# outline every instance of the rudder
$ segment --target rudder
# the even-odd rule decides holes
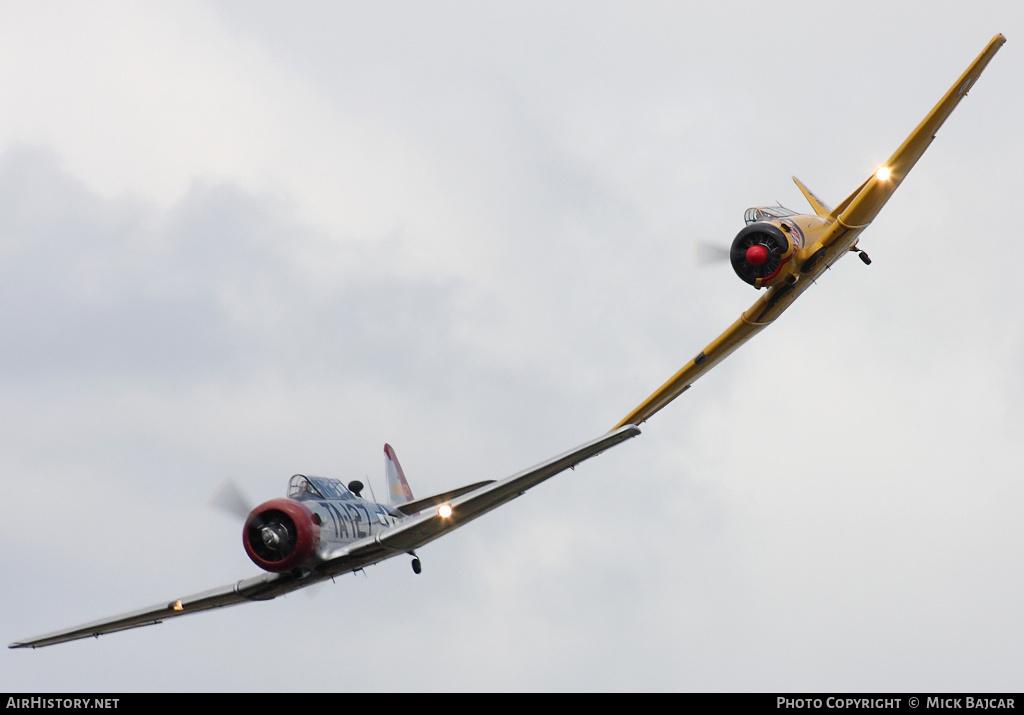
[[[386,478],[388,489],[388,504],[395,507],[413,500],[413,494],[405,477],[404,472],[393,449],[388,443],[384,445]]]

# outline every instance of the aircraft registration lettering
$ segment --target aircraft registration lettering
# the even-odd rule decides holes
[[[330,514],[335,525],[335,537],[340,539],[349,537],[348,521],[349,521],[347,514],[343,514],[334,503],[328,502],[322,502]]]
[[[347,513],[352,525],[353,535],[356,538],[361,538],[369,535],[368,529],[363,529],[360,524],[362,520],[359,510],[355,504],[344,504],[342,505]],[[368,520],[368,512],[367,514],[367,522]]]
[[[370,510],[365,503],[357,503],[355,506],[362,511],[363,515],[365,515],[366,535],[370,535],[372,533],[375,520],[371,516]]]

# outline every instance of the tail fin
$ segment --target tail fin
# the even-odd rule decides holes
[[[795,177],[791,177],[815,211],[818,216],[827,216],[831,213],[832,209],[826,204],[819,199],[801,182]]]
[[[404,474],[403,470],[393,449],[389,444],[384,444],[386,480],[388,487],[388,505],[395,506],[403,504],[413,500],[413,495]]]

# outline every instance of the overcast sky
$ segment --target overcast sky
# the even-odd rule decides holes
[[[383,483],[383,443],[393,444],[417,497],[512,473],[602,434],[738,317],[758,296],[726,267],[695,268],[695,242],[730,243],[748,206],[775,203],[807,211],[792,174],[835,205],[886,159],[998,31],[1009,40],[861,242],[875,262],[843,260],[785,315],[643,427],[643,434],[421,550],[421,576],[399,557],[319,589],[48,649],[0,653],[0,691],[408,690],[1019,691],[1024,687],[1023,340],[1020,214],[1024,159],[1024,10],[1018,2],[857,3],[507,2],[2,2],[0,9],[0,554],[2,644],[204,590],[259,573],[241,549],[240,525],[207,506],[208,497],[230,476],[257,502],[282,495],[293,472]]]

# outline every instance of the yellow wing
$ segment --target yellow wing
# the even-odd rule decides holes
[[[895,152],[880,172],[870,177],[837,207],[831,211],[798,180],[793,179],[819,216],[826,215],[830,222],[810,252],[825,247],[824,259],[819,261],[814,269],[800,275],[794,283],[775,285],[733,324],[655,392],[619,422],[613,429],[644,422],[690,387],[695,381],[772,322],[824,271],[856,244],[859,234],[875,217],[930,144],[939,128],[972,86],[994,55],[1005,42],[1005,37],[1001,34],[994,37],[983,51],[914,131]]]
[[[845,228],[862,228],[868,226],[875,217],[931,143],[940,127],[971,88],[996,53],[1007,40],[1000,33],[990,41],[985,49],[961,76],[940,101],[879,171],[833,211],[832,216]]]
[[[793,285],[783,284],[772,287],[747,311],[733,324],[655,392],[618,423],[613,430],[628,424],[638,425],[648,419],[687,389],[700,377],[711,369],[744,343],[775,320],[812,281],[806,280]]]

